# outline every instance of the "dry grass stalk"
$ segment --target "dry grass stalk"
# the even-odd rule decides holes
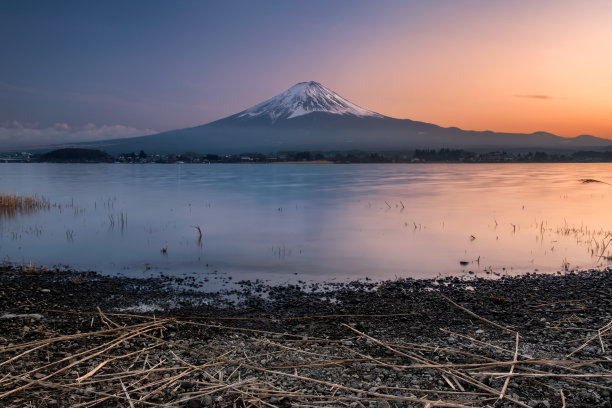
[[[497,395],[497,391],[494,389],[476,380],[470,376],[456,371],[447,369],[440,365],[436,366],[435,363],[433,366],[442,372],[447,374],[456,379],[459,379],[475,387],[493,394]],[[356,332],[369,339],[375,343],[397,354],[414,360],[418,362],[427,362],[433,365],[433,362],[413,354],[408,354],[395,349],[385,343],[363,333],[345,324],[342,325]],[[529,406],[517,400],[507,397],[508,400],[522,407],[526,408]]]
[[[513,360],[509,373],[510,374],[506,379],[503,386],[499,397],[498,400],[503,400],[505,396],[506,391],[512,374],[513,374],[515,366],[517,362],[518,353],[519,347],[519,334],[520,333],[516,332],[516,336],[515,351]]]
[[[612,320],[605,325],[597,330],[597,334],[591,337],[584,343],[569,354],[568,353],[568,357],[572,356],[576,353],[581,350],[594,340],[599,339],[601,343],[602,351],[606,352],[603,345],[602,336],[603,335],[612,330]]]
[[[423,398],[403,397],[358,389],[331,382],[279,371],[270,370],[245,364],[245,367],[257,371],[265,372],[269,374],[293,378],[300,380],[324,385],[333,389],[337,389],[349,391],[358,394],[365,394],[373,397],[396,401],[402,401],[426,404],[436,404],[433,406],[443,407],[468,408],[470,406],[453,402],[435,401],[431,401]]]
[[[560,389],[560,393],[562,404],[562,408],[565,408],[566,407],[566,403],[564,394],[562,389]]]
[[[120,382],[122,389],[124,392],[131,408],[135,408],[132,400],[130,397],[128,392],[123,382],[120,379]]]
[[[453,305],[474,317],[490,325],[510,333],[515,335],[516,331],[508,328],[478,315],[470,310],[456,303],[446,296],[440,293],[440,296]]]

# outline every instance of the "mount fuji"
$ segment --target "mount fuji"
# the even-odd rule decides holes
[[[86,145],[114,153],[143,150],[149,153],[183,153],[188,151],[219,154],[255,152],[266,153],[293,150],[345,151],[354,150],[376,151],[409,150],[420,148],[457,148],[479,150],[528,150],[541,149],[551,151],[574,150],[610,146],[610,140],[585,135],[574,138],[563,138],[543,131],[530,134],[508,133],[499,133],[491,131],[467,131],[455,127],[445,128],[433,124],[405,119],[392,118],[366,109],[351,102],[316,81],[298,83],[285,91],[267,100],[228,117],[203,125],[146,136],[86,143]]]

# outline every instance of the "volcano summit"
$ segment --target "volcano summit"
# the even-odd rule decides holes
[[[354,104],[332,91],[324,87],[318,82],[311,81],[298,83],[284,92],[268,100],[254,106],[233,116],[235,119],[248,119],[264,117],[268,117],[273,122],[280,119],[289,119],[309,114],[315,112],[323,112],[341,115],[349,115],[359,117],[377,117],[382,118],[383,116],[379,114],[360,107]]]

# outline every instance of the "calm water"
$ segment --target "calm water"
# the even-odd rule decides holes
[[[434,277],[438,275],[468,275],[493,276],[536,271],[546,272],[608,265],[612,247],[606,247],[612,228],[612,186],[600,183],[581,184],[578,180],[588,178],[612,182],[612,166],[607,164],[558,164],[296,165],[238,165],[0,164],[0,192],[25,195],[38,194],[58,205],[47,211],[14,217],[0,217],[0,255],[5,262],[63,265],[131,276],[195,274],[200,277],[232,276],[233,280],[258,278],[279,281],[412,277]],[[203,229],[203,240],[199,244],[196,224]]]

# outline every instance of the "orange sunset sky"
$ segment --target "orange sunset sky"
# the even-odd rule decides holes
[[[431,10],[430,18],[417,23],[420,27],[405,26],[396,21],[380,31],[355,54],[345,56],[358,69],[333,82],[339,92],[383,114],[395,117],[416,119],[447,126],[456,126],[466,129],[518,132],[548,131],[563,136],[586,134],[612,138],[612,2],[587,2],[580,2],[484,2],[469,2],[473,7],[451,2],[441,5],[439,10]],[[359,81],[366,76],[369,81]]]
[[[72,135],[72,140],[132,136],[199,125],[234,114],[281,92],[300,81],[317,81],[360,106],[386,115],[469,129],[527,133],[545,131],[568,137],[586,134],[612,139],[612,0],[531,1],[524,0],[336,1],[283,2],[279,1],[188,2],[138,1],[42,2],[5,1],[0,4],[0,40],[5,58],[0,66],[0,143],[26,137]]]

